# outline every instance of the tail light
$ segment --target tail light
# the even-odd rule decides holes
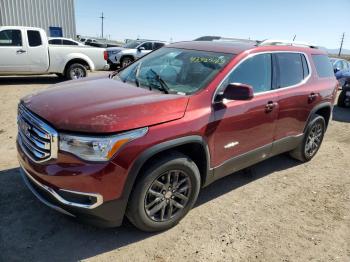
[[[106,51],[104,51],[104,60],[108,60],[108,52]]]

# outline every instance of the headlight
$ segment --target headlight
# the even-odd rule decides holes
[[[84,136],[80,136],[65,134],[59,134],[59,149],[63,151],[69,152],[83,159],[90,161],[106,161],[110,159],[113,155],[117,153],[122,146],[131,141],[135,139],[139,138],[143,136],[147,133],[148,129],[147,127],[127,132],[116,135],[99,137]]]

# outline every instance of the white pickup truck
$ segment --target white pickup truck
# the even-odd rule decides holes
[[[64,76],[68,79],[77,79],[87,76],[87,70],[93,71],[98,70],[107,70],[109,66],[107,63],[108,56],[106,50],[102,48],[97,48],[86,46],[75,46],[49,45],[47,36],[44,30],[39,28],[11,26],[0,27],[0,75],[16,75],[39,74],[47,74],[54,73],[60,76]]]

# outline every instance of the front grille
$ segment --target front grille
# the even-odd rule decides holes
[[[18,124],[18,142],[22,149],[29,158],[36,162],[43,162],[53,158],[57,158],[57,151],[58,135],[56,131],[33,114],[27,109],[23,105],[19,105],[18,110],[18,116],[17,120]]]

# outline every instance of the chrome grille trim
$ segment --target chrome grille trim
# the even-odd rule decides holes
[[[18,108],[18,115],[17,119],[18,127],[18,138],[17,136],[18,143],[26,155],[33,161],[37,163],[48,161],[48,160],[57,158],[58,146],[58,133],[51,127],[45,123],[33,114],[21,104],[20,104]]]

